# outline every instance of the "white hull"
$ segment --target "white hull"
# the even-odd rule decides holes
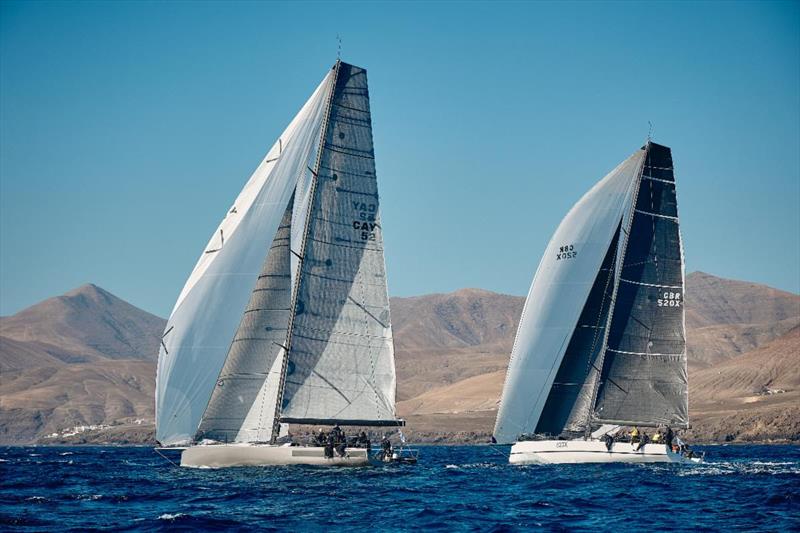
[[[637,451],[638,444],[615,442],[609,452],[604,442],[597,440],[538,440],[517,442],[512,446],[509,460],[510,464],[542,464],[599,463],[621,462],[632,463],[660,463],[664,462],[687,463],[696,463],[701,461],[700,457],[690,459],[667,449],[666,444],[646,444],[642,449]]]
[[[370,462],[367,450],[362,448],[348,448],[345,457],[340,457],[334,451],[334,458],[330,459],[324,456],[324,448],[320,447],[232,444],[227,445],[199,445],[190,447],[183,451],[181,458],[181,466],[199,468],[215,468],[245,466],[309,465],[326,466],[368,466]]]

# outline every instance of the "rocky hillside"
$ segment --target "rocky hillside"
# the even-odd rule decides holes
[[[60,296],[48,299],[9,317],[0,318],[0,442],[28,442],[44,435],[75,426],[130,422],[146,420],[152,424],[155,368],[159,339],[166,321],[141,310],[95,285],[88,284]]]
[[[761,285],[719,278],[699,271],[688,275],[686,280],[687,332],[690,379],[690,407],[694,438],[701,440],[800,440],[800,414],[796,407],[800,401],[800,377],[794,368],[800,368],[800,296]],[[450,378],[456,374],[451,368],[426,369],[425,382],[440,381],[412,398],[400,398],[398,409],[418,431],[429,434],[444,426],[461,432],[468,428],[487,436],[491,433],[504,378],[504,371],[513,337],[504,342],[473,345],[456,352],[452,350],[438,356],[452,364],[452,357],[467,364],[479,358],[485,371],[463,364],[457,364],[462,380]],[[411,372],[404,375],[400,371],[415,370],[418,357],[428,363],[423,347],[412,351],[398,353],[398,381],[418,382]],[[522,306],[523,298],[494,294],[492,308]],[[408,330],[425,329],[431,322],[428,309],[408,316],[426,316],[422,323],[406,323]],[[442,298],[438,295],[413,299],[418,306],[432,308],[434,303],[427,298]],[[450,295],[457,298],[463,291]]]
[[[61,296],[48,299],[23,310],[13,316],[0,318],[0,336],[10,340],[9,344],[30,352],[30,358],[16,358],[15,364],[4,355],[0,360],[0,368],[21,368],[35,366],[50,358],[66,363],[77,363],[108,359],[131,359],[156,360],[160,336],[163,331],[165,320],[141,310],[108,292],[92,284],[86,284]]]
[[[448,294],[437,294],[408,298],[392,298],[391,305],[395,343],[398,384],[397,396],[399,401],[408,400],[435,388],[452,384],[471,377],[505,370],[524,301],[522,297],[502,295],[479,289],[464,289]]]
[[[142,442],[152,438],[155,356],[164,321],[140,310],[91,284],[59,297],[50,299],[0,321],[0,440],[4,442],[83,442]],[[800,440],[800,416],[796,407],[800,401],[800,296],[756,284],[727,280],[697,272],[687,277],[687,321],[690,365],[691,413],[696,440]],[[398,412],[409,421],[408,432],[427,440],[485,441],[491,433],[508,357],[525,298],[465,288],[454,293],[392,299],[398,382]],[[43,438],[57,432],[57,438]]]

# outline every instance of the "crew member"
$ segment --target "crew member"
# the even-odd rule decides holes
[[[384,435],[384,436],[381,442],[382,453],[382,460],[385,461],[390,460],[392,456],[392,448],[388,433]]]
[[[603,440],[608,451],[610,452],[612,448],[614,440],[613,436],[607,433],[603,436]]]
[[[629,434],[630,438],[630,442],[633,444],[639,442],[640,438],[638,427],[634,426],[631,430]]]
[[[346,452],[346,444],[345,440],[340,440],[339,444],[336,447],[336,451],[339,456],[340,457],[344,457],[347,455]]]
[[[343,431],[337,423],[332,430],[332,432],[334,436],[335,444],[337,444],[342,441],[345,440],[344,437],[344,433]]]
[[[327,439],[324,448],[324,452],[325,458],[332,459],[334,455],[334,446],[335,446],[333,433],[332,432],[327,435]]]
[[[649,441],[650,440],[646,432],[644,432],[639,440],[639,444],[637,448],[636,447],[636,451],[638,451],[644,448],[644,447]]]
[[[661,443],[662,441],[662,437],[661,430],[657,429],[651,440],[652,443]]]
[[[670,426],[667,426],[666,430],[665,439],[666,444],[668,447],[672,447],[672,443],[674,438],[674,434]]]

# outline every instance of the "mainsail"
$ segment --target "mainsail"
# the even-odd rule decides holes
[[[302,258],[282,403],[282,416],[285,421],[312,423],[332,421],[371,424],[396,424],[394,412],[395,382],[394,357],[375,166],[366,70],[342,63],[337,75],[309,218],[307,236]]]
[[[311,401],[323,405],[332,400],[329,391],[347,391],[350,407],[343,411],[340,404],[325,413],[327,418],[394,419],[394,364],[375,176],[365,70],[338,61],[253,174],[206,247],[175,305],[162,339],[156,388],[157,440],[164,445],[176,445],[200,438],[251,443],[274,438],[284,381],[299,364],[288,356],[308,352],[315,363],[307,369],[309,376],[326,376],[328,383],[317,385]],[[346,223],[354,236],[368,235],[358,252],[322,249],[317,243],[343,237],[340,226]],[[301,335],[320,335],[317,325],[303,326],[305,308],[314,312],[318,301],[327,315],[325,324],[336,325],[320,334],[327,340],[309,347]],[[380,332],[348,305],[354,299],[365,313],[381,317]],[[315,285],[314,279],[326,275],[338,281],[335,290],[329,281]],[[353,208],[354,196],[361,196],[364,209]],[[340,342],[342,338],[360,339],[350,347]],[[343,347],[335,351],[328,346],[338,342]],[[293,342],[294,352],[287,353],[288,345]]]
[[[594,414],[597,422],[649,426],[664,424],[688,428],[688,385],[684,317],[684,283],[683,260],[671,150],[665,146],[649,143],[621,269],[602,368],[602,373]]]
[[[682,257],[678,234],[671,165],[657,155],[670,150],[649,142],[603,179],[576,204],[561,223],[542,258],[525,305],[512,354],[495,429],[495,438],[500,442],[513,442],[521,433],[559,434],[585,431],[601,423],[638,423],[645,426],[686,419],[667,413],[685,412],[686,388],[682,312],[673,302],[668,320],[651,309],[646,327],[641,325],[631,306],[644,304],[619,283],[626,278],[634,287],[671,286],[673,301],[682,279],[664,281],[677,262],[679,273]],[[637,351],[637,356],[648,361],[631,372],[632,362],[619,356],[626,351]],[[660,217],[642,214],[638,211],[668,217],[663,220],[672,222],[674,233],[667,234]],[[647,215],[654,238],[638,220]],[[620,393],[619,385],[630,387],[634,395]],[[665,353],[654,351],[656,342],[665,351],[667,341],[672,343]],[[641,400],[650,406],[632,415]],[[653,331],[646,335],[634,328],[636,324]],[[654,270],[653,263],[658,262],[658,274],[644,275]],[[632,343],[646,337],[644,347]],[[658,390],[646,398],[645,389]],[[682,405],[675,404],[682,393]],[[667,366],[656,363],[669,359]],[[680,312],[679,327],[674,320]]]

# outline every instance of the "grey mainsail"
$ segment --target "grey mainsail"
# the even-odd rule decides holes
[[[595,420],[602,423],[650,426],[665,424],[681,427],[688,427],[688,386],[684,314],[684,285],[683,260],[672,159],[670,148],[648,142],[646,159],[634,208],[632,224],[626,245],[602,369],[602,374],[595,407]]]
[[[281,419],[285,422],[311,423],[326,422],[377,424],[387,423],[396,424],[394,404],[395,388],[394,357],[373,146],[366,70],[339,62],[313,195],[299,277],[282,400]]]

